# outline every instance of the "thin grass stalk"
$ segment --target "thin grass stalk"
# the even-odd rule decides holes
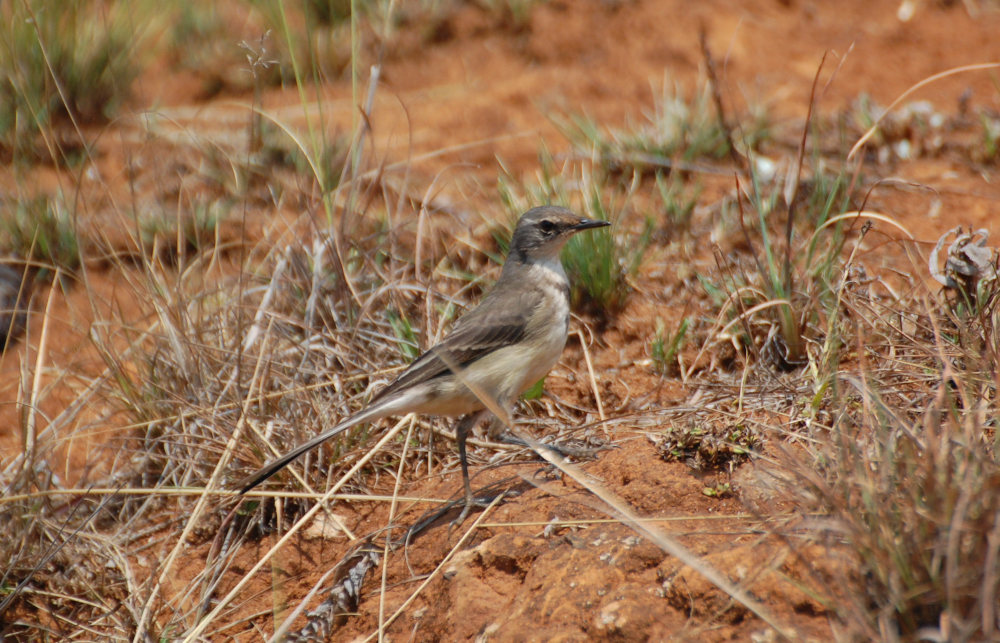
[[[30,473],[34,468],[34,459],[37,443],[37,418],[39,410],[39,396],[42,390],[42,375],[47,354],[51,314],[54,297],[59,283],[60,270],[57,266],[54,282],[49,291],[45,307],[43,312],[42,325],[36,356],[28,407],[23,429],[23,446],[25,454],[22,471],[30,477]]]
[[[1000,62],[991,62],[966,65],[952,68],[925,78],[912,85],[891,102],[875,122],[859,139],[852,147],[847,156],[847,160],[851,160],[854,156],[876,132],[882,119],[907,97],[921,88],[947,77],[973,71],[982,71],[1000,69]]]
[[[385,629],[388,625],[385,619],[385,598],[388,587],[387,577],[390,548],[392,543],[391,536],[391,527],[395,519],[398,505],[398,498],[403,477],[403,472],[408,450],[416,422],[416,418],[412,417],[410,422],[406,437],[403,442],[403,446],[393,491],[392,501],[389,508],[389,514],[386,521],[385,541],[382,559],[383,563],[382,568],[378,615],[379,623],[378,630],[380,643],[384,640]]]

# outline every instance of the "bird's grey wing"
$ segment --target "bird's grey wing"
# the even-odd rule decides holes
[[[440,355],[445,354],[450,361],[461,366],[465,366],[495,350],[519,341],[524,338],[533,308],[525,302],[506,302],[502,297],[489,301],[484,300],[479,306],[461,318],[455,328],[439,343],[421,355],[395,380],[373,398],[372,403],[414,385],[448,373],[450,369]]]

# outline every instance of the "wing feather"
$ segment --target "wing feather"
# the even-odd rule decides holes
[[[516,305],[501,305],[506,302],[497,301],[495,306],[481,305],[461,318],[454,329],[439,343],[421,355],[394,381],[374,396],[372,403],[412,386],[450,373],[450,369],[439,355],[443,353],[453,362],[464,367],[497,349],[521,341],[526,335],[532,311],[532,306]]]

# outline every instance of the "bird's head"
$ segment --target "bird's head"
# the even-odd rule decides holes
[[[556,206],[540,206],[527,211],[520,218],[512,236],[509,257],[522,261],[541,260],[555,258],[570,237],[581,231],[610,225],[609,221],[590,219],[580,216],[565,208]]]

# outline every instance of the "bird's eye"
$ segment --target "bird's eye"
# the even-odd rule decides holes
[[[556,229],[556,225],[552,221],[548,220],[544,220],[540,222],[539,226],[542,231],[547,234],[552,233]]]

